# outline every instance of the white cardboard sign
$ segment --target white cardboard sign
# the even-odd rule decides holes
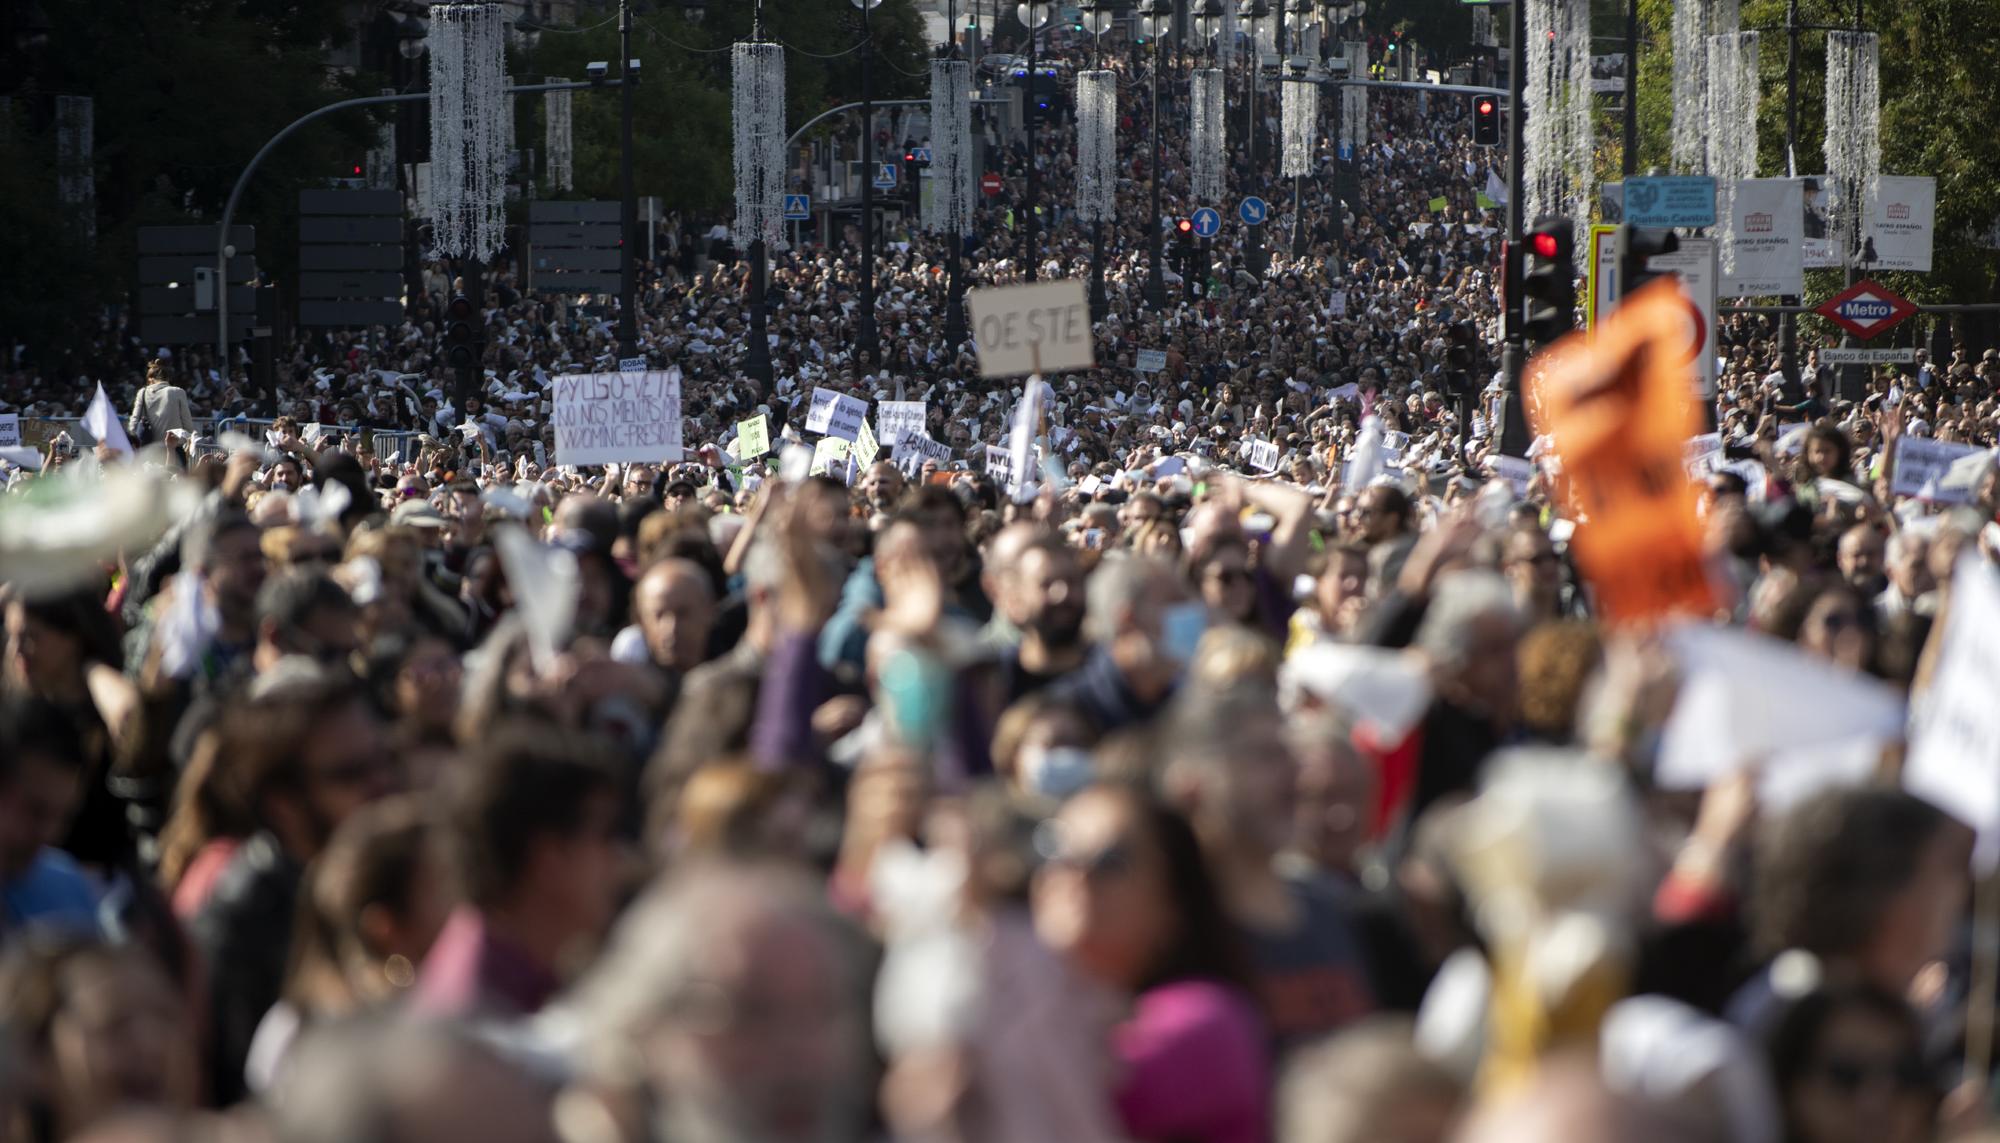
[[[1166,368],[1166,354],[1164,350],[1150,349],[1141,349],[1136,352],[1134,367],[1136,371],[1143,373],[1160,373]]]
[[[814,432],[848,441],[856,440],[860,426],[867,416],[867,402],[823,388],[815,388],[805,427],[807,432]]]
[[[556,431],[556,464],[579,466],[630,462],[653,463],[680,461],[683,457],[680,370],[673,368],[661,371],[560,375],[553,380],[552,423]]]
[[[982,377],[992,378],[1093,368],[1094,352],[1091,321],[1083,281],[1069,280],[973,290],[967,294]]]
[[[2000,855],[2000,706],[1992,699],[1992,681],[2000,676],[2000,573],[1980,558],[1969,554],[1960,559],[1951,587],[1951,602],[1931,686],[1914,699],[1909,726],[1910,745],[1903,771],[1905,788],[1939,806],[1977,831],[1976,862],[1983,871],[1991,871]]]
[[[1976,490],[1968,486],[1948,488],[1947,481],[1957,463],[1967,457],[1987,454],[1978,446],[1903,435],[1897,440],[1891,491],[1897,495],[1913,496],[1936,503],[1968,503]]]
[[[877,403],[875,434],[883,446],[892,448],[909,435],[925,435],[927,407],[924,401],[882,401]]]
[[[1266,472],[1276,471],[1280,450],[1276,442],[1263,440],[1253,440],[1247,443],[1247,454],[1248,462],[1253,469]]]

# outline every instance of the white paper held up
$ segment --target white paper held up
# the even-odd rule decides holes
[[[2000,573],[1978,556],[1967,554],[1960,559],[1952,581],[1949,608],[1932,684],[1913,701],[1909,728],[1910,746],[1903,772],[1905,788],[1940,807],[1978,832],[1974,858],[1982,873],[1991,873],[2000,860],[2000,704],[1993,701],[1993,683],[2000,673]]]

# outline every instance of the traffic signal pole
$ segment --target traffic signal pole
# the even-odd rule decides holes
[[[1503,269],[1503,345],[1501,357],[1504,391],[1498,439],[1502,454],[1524,458],[1531,441],[1521,394],[1526,357],[1521,309],[1521,250],[1524,226],[1523,179],[1524,150],[1523,127],[1525,74],[1522,55],[1526,38],[1525,4],[1518,0],[1510,6],[1510,57],[1509,61],[1507,246]]]

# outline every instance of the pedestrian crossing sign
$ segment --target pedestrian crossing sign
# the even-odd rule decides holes
[[[786,194],[784,198],[784,219],[789,220],[807,220],[810,216],[810,196],[806,194]]]
[[[898,184],[898,177],[897,166],[893,163],[883,162],[877,164],[877,171],[872,185],[877,189],[886,190],[892,189]]]

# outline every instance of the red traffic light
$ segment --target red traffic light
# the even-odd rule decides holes
[[[1193,225],[1190,219],[1182,218],[1177,223],[1177,229],[1183,233],[1192,231]]]
[[[915,162],[915,157],[914,153],[906,152],[904,159],[905,162]]]
[[[1554,258],[1558,256],[1560,248],[1558,239],[1554,234],[1544,232],[1532,235],[1531,247],[1534,254],[1543,258]]]
[[[360,164],[356,164],[352,166],[352,174],[355,176],[360,176],[364,174],[364,167]]]
[[[1477,113],[1483,115],[1491,114],[1494,110],[1494,106],[1491,100],[1485,99],[1481,99],[1477,106]]]

